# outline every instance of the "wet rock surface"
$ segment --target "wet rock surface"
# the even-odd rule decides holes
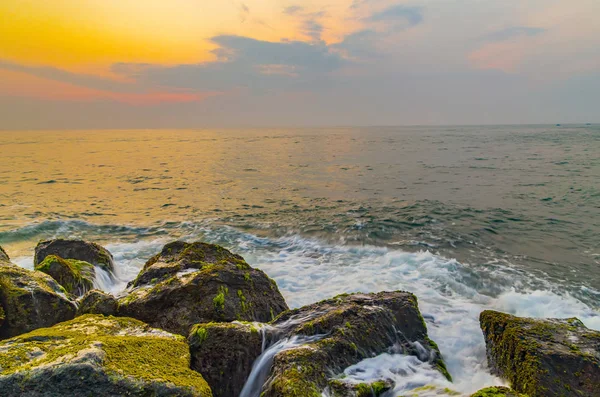
[[[8,338],[43,327],[48,327],[60,322],[72,319],[75,314],[76,306],[68,297],[66,291],[53,278],[42,272],[26,270],[16,265],[4,262],[0,268],[0,305],[2,309],[0,315],[0,339]]]
[[[54,240],[41,241],[35,248],[34,261],[34,265],[38,265],[49,255],[55,255],[65,259],[73,259],[87,262],[104,270],[111,274],[114,273],[114,263],[113,258],[110,252],[98,244],[81,240],[54,239]]]
[[[165,246],[160,254],[150,259],[125,296],[119,299],[119,315],[137,318],[156,327],[187,336],[192,325],[210,322],[253,321],[267,322],[288,308],[274,280],[270,279],[264,272],[251,267],[240,257],[219,246],[202,243],[191,243],[175,242]]]
[[[394,382],[390,380],[384,380],[368,383],[352,383],[341,380],[333,380],[329,382],[329,389],[331,392],[332,397],[377,397],[381,396],[388,391],[394,389]]]
[[[114,396],[118,395],[137,396],[192,396],[211,397],[210,389],[200,374],[189,369],[189,356],[188,347],[183,338],[161,330],[153,329],[143,323],[132,319],[87,315],[49,328],[40,329],[0,343],[0,388],[3,396],[64,396],[68,395],[93,396]]]
[[[419,311],[416,296],[407,292],[398,291],[373,294],[361,294],[343,295],[298,309],[285,312],[271,324],[282,327],[288,335],[322,336],[315,340],[297,347],[282,351],[275,355],[270,375],[265,384],[261,396],[320,396],[323,389],[328,386],[327,374],[340,373],[346,368],[367,358],[386,352],[393,352],[416,356],[422,361],[429,362],[450,379],[437,345],[428,338],[426,326]]]
[[[40,271],[49,275],[53,278],[71,294],[80,297],[93,288],[94,284],[95,273],[94,266],[88,262],[72,259],[64,259],[55,255],[48,255],[43,261],[35,265],[35,270]]]
[[[396,291],[373,294],[343,295],[297,309],[286,311],[268,324],[200,324],[194,327],[189,338],[191,347],[193,368],[206,375],[217,396],[321,396],[322,391],[326,389],[338,396],[362,396],[366,391],[366,385],[352,385],[330,379],[333,375],[341,373],[344,369],[363,360],[385,352],[401,353],[416,356],[419,360],[430,363],[444,375],[449,377],[437,345],[427,337],[427,329],[418,309],[416,297],[412,293]],[[227,382],[227,376],[222,376],[233,367],[238,375],[248,379],[240,395],[238,381],[233,389],[222,386],[223,382]],[[382,393],[392,387],[386,380],[375,383],[375,389]],[[217,360],[207,358],[218,356],[222,348],[235,354],[226,353]],[[253,361],[252,371],[247,371]],[[238,356],[244,354],[241,363]]]
[[[111,315],[116,315],[118,311],[118,301],[114,296],[98,290],[91,290],[78,300],[78,306],[76,316],[80,316],[86,314],[100,314],[108,316]]]
[[[593,397],[600,396],[600,332],[588,329],[577,318],[563,319],[549,319],[541,320],[516,317],[508,314],[492,311],[483,311],[480,317],[480,323],[484,334],[489,365],[493,373],[509,381],[514,389],[531,397],[574,396],[582,396]]]
[[[236,323],[217,323],[201,324],[193,327],[188,338],[192,360],[191,361],[191,368],[203,374],[204,377],[211,387],[215,397],[239,396],[246,381],[251,372],[253,364],[262,352],[263,333],[257,324],[249,323]]]

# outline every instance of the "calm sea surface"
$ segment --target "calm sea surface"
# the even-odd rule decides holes
[[[589,327],[600,327],[600,126],[569,126],[404,127],[300,129],[0,132],[0,243],[17,263],[28,268],[36,241],[50,237],[83,237],[106,245],[117,258],[119,283],[100,287],[119,293],[149,257],[174,238],[212,241],[230,247],[277,280],[291,307],[305,304],[342,292],[406,289],[416,293],[434,339],[438,341],[456,380],[453,388],[467,394],[482,385],[498,383],[485,369],[485,354],[476,316],[486,308],[539,317],[579,316]],[[416,378],[443,385],[428,368],[418,368],[398,380],[397,392],[415,389]],[[387,366],[407,365],[401,356]]]

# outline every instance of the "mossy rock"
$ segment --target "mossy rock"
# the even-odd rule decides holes
[[[334,379],[329,382],[329,389],[332,397],[378,397],[393,389],[395,385],[393,381],[388,379],[367,383],[355,383],[346,381],[342,379]]]
[[[152,258],[145,266],[126,296],[119,299],[119,315],[136,318],[156,327],[187,336],[192,325],[211,322],[250,321],[266,322],[288,308],[275,282],[262,271],[252,268],[240,257],[219,246],[201,243],[190,243],[176,242],[167,245],[160,254]]]
[[[73,259],[64,259],[56,255],[48,255],[43,261],[35,265],[35,270],[43,272],[54,278],[60,285],[64,287],[66,291],[78,297],[83,295],[94,287],[95,270],[93,265],[87,262]]]
[[[191,368],[201,373],[210,386],[215,397],[239,396],[251,370],[254,362],[262,352],[262,333],[258,324],[233,322],[235,323],[212,323],[195,325],[192,329],[188,338],[191,355]]]
[[[550,319],[542,320],[518,317],[494,311],[483,311],[480,316],[480,324],[484,334],[489,366],[493,373],[509,381],[513,389],[530,397],[567,396],[579,396],[596,397],[600,396],[600,333],[586,328],[581,321],[575,318],[565,319]]]
[[[86,314],[116,315],[118,310],[118,301],[114,296],[98,290],[91,290],[78,300],[78,306],[76,316],[80,316]]]
[[[48,327],[60,322],[72,319],[75,314],[76,306],[69,298],[65,290],[53,278],[42,272],[28,270],[10,263],[0,266],[0,305],[3,309],[4,315],[4,320],[0,326],[0,339],[5,339],[43,327]]]
[[[0,246],[0,263],[9,263],[10,261],[10,259],[8,255],[4,249]]]
[[[507,387],[489,387],[478,391],[470,397],[528,397],[527,395],[519,393]]]
[[[50,328],[40,329],[0,343],[0,388],[3,396],[65,396],[69,395],[88,396],[193,396],[208,397],[212,395],[209,387],[200,374],[189,368],[189,350],[184,338],[151,328],[145,324],[133,319],[109,317],[98,315],[86,315]]]
[[[111,275],[114,273],[114,261],[111,253],[103,247],[97,244],[81,240],[53,239],[39,242],[35,249],[34,260],[34,265],[38,265],[49,255],[55,255],[65,259],[73,259],[87,262],[106,271]]]
[[[407,292],[398,291],[373,294],[361,294],[343,295],[298,309],[285,312],[272,322],[271,326],[288,336],[299,335],[320,337],[301,346],[277,353],[274,358],[270,376],[261,396],[270,397],[321,396],[322,391],[328,386],[330,374],[339,374],[346,368],[368,358],[387,352],[399,353],[416,356],[423,362],[429,362],[451,381],[451,378],[447,371],[440,352],[436,344],[428,338],[426,326],[419,311],[416,296]]]

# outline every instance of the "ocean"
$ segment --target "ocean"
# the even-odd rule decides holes
[[[359,379],[390,377],[397,381],[395,392],[403,393],[427,384],[448,387],[466,395],[485,386],[503,383],[487,372],[483,337],[477,319],[481,310],[494,309],[527,317],[579,317],[589,328],[600,329],[600,125],[526,126],[487,126],[330,128],[66,131],[0,131],[0,242],[16,264],[32,269],[33,250],[38,240],[56,237],[84,238],[105,245],[115,256],[117,282],[98,278],[96,286],[114,293],[120,293],[148,259],[167,242],[177,239],[218,243],[245,257],[249,263],[275,279],[291,308],[307,304],[341,293],[407,289],[417,295],[431,337],[438,343],[455,382],[451,384],[429,366],[400,355],[382,355],[349,368],[345,375]],[[421,390],[422,397],[435,391]]]

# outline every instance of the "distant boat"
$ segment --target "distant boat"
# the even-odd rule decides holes
[[[591,123],[586,123],[586,126],[591,126]]]
[[[561,124],[556,124],[557,127],[561,126]]]

